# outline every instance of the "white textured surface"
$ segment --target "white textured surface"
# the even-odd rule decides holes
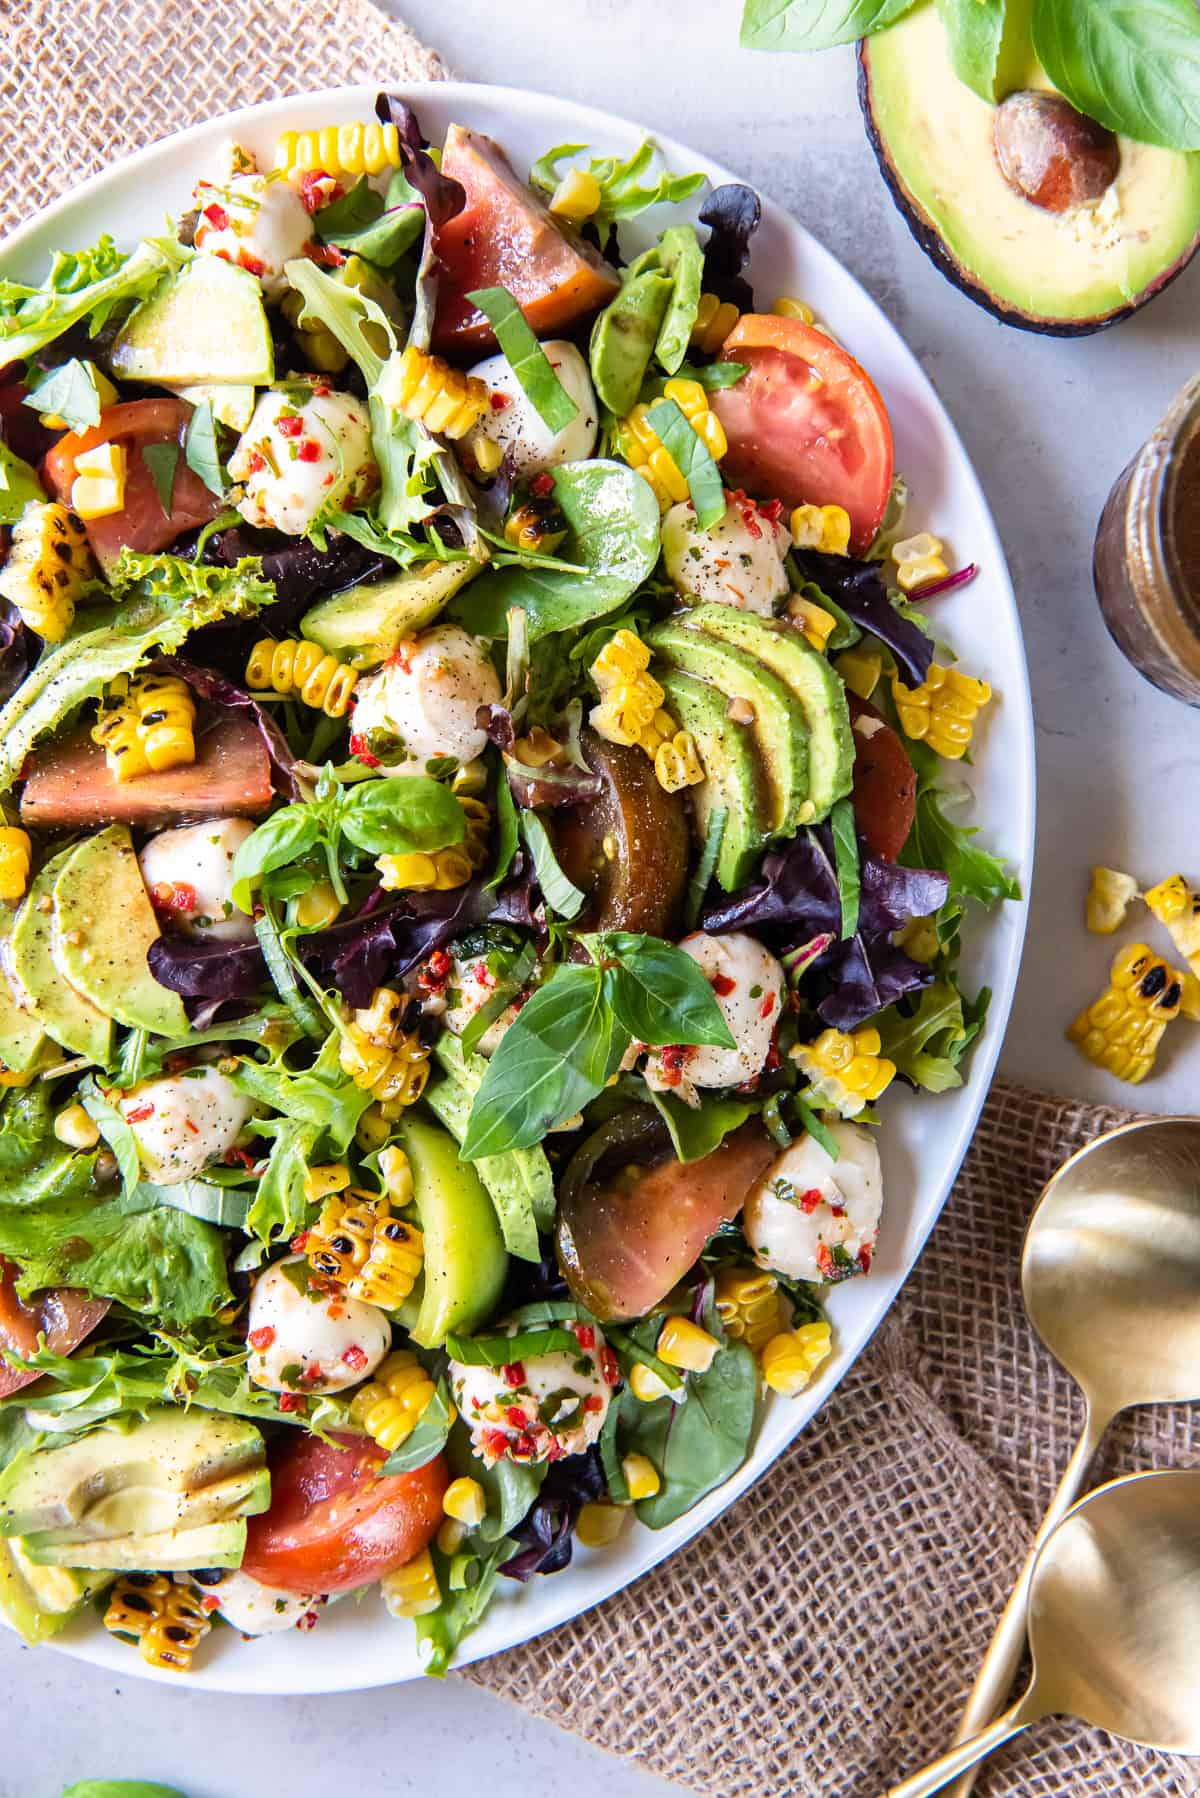
[[[1152,880],[1178,862],[1200,876],[1200,850],[1181,828],[1194,813],[1200,718],[1142,684],[1111,648],[1092,599],[1089,568],[1092,530],[1108,486],[1193,369],[1200,268],[1139,318],[1095,339],[1064,343],[1010,332],[956,294],[917,252],[877,176],[859,124],[849,52],[813,59],[759,57],[736,49],[737,0],[693,0],[686,13],[633,0],[563,0],[526,21],[488,0],[407,0],[401,10],[462,77],[520,84],[614,109],[690,141],[738,169],[810,226],[885,305],[931,373],[975,460],[1005,539],[1025,621],[1039,731],[1041,821],[1038,872],[1026,965],[1002,1064],[1015,1077],[1099,1098],[1122,1097],[1122,1088],[1084,1065],[1061,1040],[1062,1022],[1102,980],[1107,950],[1081,930],[1081,898],[1089,862],[1103,858]],[[647,1798],[668,1788],[456,1682],[342,1698],[240,1700],[141,1685],[53,1655],[31,1655],[6,1636],[0,1642],[0,1673],[10,1694],[0,1798],[53,1798],[68,1779],[119,1775],[170,1780],[193,1798],[321,1798],[348,1771],[364,1798],[486,1789],[497,1798],[577,1787],[604,1798]],[[1193,1109],[1200,1049],[1181,1022],[1164,1058],[1165,1072],[1138,1095],[1153,1109]]]

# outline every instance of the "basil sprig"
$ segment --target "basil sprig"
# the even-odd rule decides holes
[[[468,1161],[539,1143],[550,1130],[571,1118],[603,1090],[634,1040],[653,1046],[684,1045],[735,1047],[734,1040],[706,977],[685,952],[654,936],[616,932],[579,938],[593,960],[587,965],[562,964],[520,1011],[502,1039],[474,1101],[461,1153]]]
[[[468,293],[467,298],[485,314],[491,324],[500,348],[531,403],[549,429],[557,433],[566,428],[578,414],[578,406],[568,393],[513,297],[504,287],[492,287]]]

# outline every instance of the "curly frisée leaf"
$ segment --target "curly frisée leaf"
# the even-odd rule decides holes
[[[300,294],[304,303],[297,325],[313,319],[326,327],[356,363],[369,387],[377,386],[387,355],[397,348],[393,325],[381,307],[361,290],[333,279],[305,257],[286,263],[284,272],[292,288]]]
[[[600,230],[618,221],[634,218],[654,204],[682,202],[705,186],[707,178],[702,172],[675,176],[668,169],[656,174],[651,173],[657,150],[653,140],[647,137],[630,157],[623,161],[613,156],[591,158],[583,168],[600,186],[600,204],[592,219]],[[565,165],[590,147],[584,143],[555,145],[531,166],[530,185],[552,195],[566,172]],[[649,182],[642,181],[649,174]]]
[[[46,281],[38,288],[0,279],[0,362],[9,363],[29,358],[81,321],[89,319],[94,333],[117,304],[149,296],[163,278],[190,258],[191,252],[170,239],[141,242],[128,258],[116,250],[110,237],[103,236],[90,251],[55,254]]]

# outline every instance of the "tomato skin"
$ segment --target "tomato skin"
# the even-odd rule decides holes
[[[68,432],[47,452],[43,472],[45,481],[68,505],[78,456],[106,441],[122,442],[129,454],[124,507],[120,512],[86,522],[92,549],[103,566],[111,565],[124,547],[145,553],[165,549],[184,531],[209,522],[221,508],[221,502],[188,467],[184,458],[184,437],[194,409],[185,402],[168,397],[125,402],[103,411],[99,424],[81,433]],[[150,471],[141,453],[143,446],[172,442],[178,444],[181,452],[175,472],[170,516],[164,512]]]
[[[413,1473],[376,1477],[387,1456],[364,1438],[340,1436],[327,1443],[297,1431],[272,1443],[269,1452],[273,1494],[269,1510],[248,1520],[248,1539],[241,1570],[265,1584],[302,1594],[341,1592],[370,1582],[414,1557],[431,1541],[442,1521],[442,1498],[450,1478],[442,1455]]]
[[[894,443],[887,410],[869,374],[843,349],[822,332],[797,320],[745,313],[724,344],[720,356],[746,364],[749,372],[736,384],[713,394],[712,403],[730,442],[721,470],[728,486],[741,486],[758,498],[782,500],[788,508],[805,503],[842,505],[851,519],[850,553],[860,556],[872,542],[886,511],[894,470]]]
[[[911,829],[916,809],[917,774],[896,731],[883,720],[876,709],[853,694],[848,695],[855,750],[852,797],[857,826],[874,854],[891,863],[898,858]],[[873,719],[878,727],[865,736],[856,727],[859,719]]]
[[[70,1354],[101,1322],[109,1308],[110,1300],[89,1297],[74,1289],[46,1288],[26,1303],[18,1299],[15,1291],[18,1269],[0,1256],[0,1353],[8,1347],[26,1358],[36,1350],[39,1333],[45,1332],[47,1349],[56,1354]],[[40,1375],[9,1368],[0,1361],[0,1398],[5,1398],[36,1380]]]

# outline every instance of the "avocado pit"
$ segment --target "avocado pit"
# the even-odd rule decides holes
[[[994,111],[993,137],[997,163],[1006,181],[1018,194],[1047,212],[1064,213],[1098,200],[1117,177],[1120,167],[1120,150],[1116,136],[1104,126],[1079,113],[1062,96],[1026,90],[1010,94]]]

